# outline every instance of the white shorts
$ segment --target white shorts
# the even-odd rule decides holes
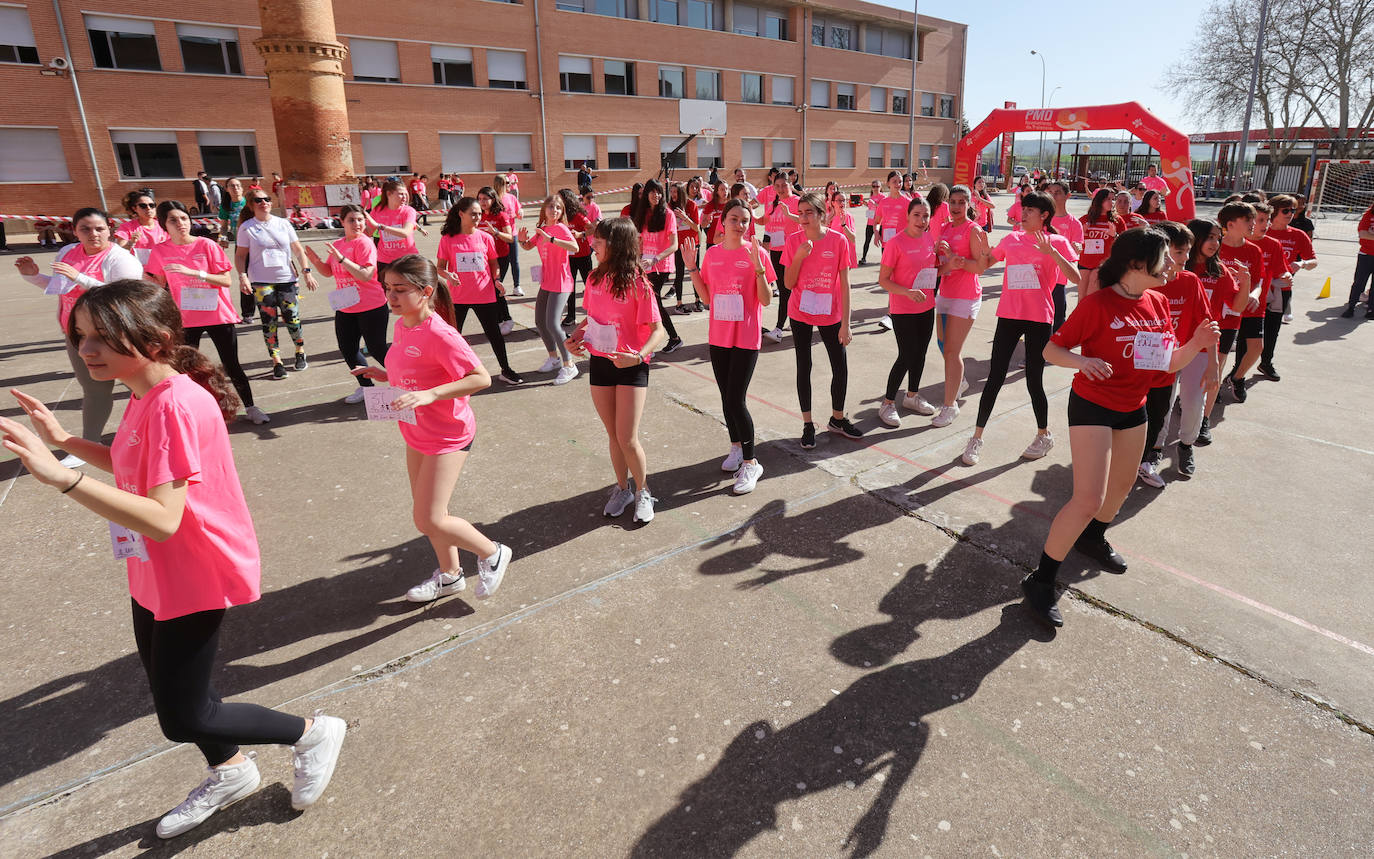
[[[972,299],[948,298],[938,294],[935,301],[935,311],[939,314],[944,314],[972,320],[977,317],[981,304],[981,298]]]

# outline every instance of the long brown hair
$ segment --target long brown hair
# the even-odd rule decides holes
[[[140,279],[122,279],[83,293],[76,303],[67,323],[66,337],[72,346],[79,348],[79,337],[76,327],[76,311],[83,309],[90,315],[94,327],[112,351],[131,356],[136,352],[149,360],[169,365],[178,372],[189,376],[213,395],[226,421],[237,413],[240,400],[221,368],[212,364],[204,354],[185,344],[181,313],[167,289]]]
[[[606,243],[606,254],[600,258],[592,276],[607,279],[612,295],[618,300],[624,298],[640,282],[642,275],[640,264],[640,236],[634,222],[627,218],[619,217],[598,221],[594,233]]]
[[[400,181],[396,179],[388,179],[382,185],[382,193],[378,199],[377,204],[373,207],[373,211],[389,208],[389,196],[392,191],[401,191],[405,189]]]
[[[410,254],[399,258],[387,265],[387,272],[403,278],[418,288],[431,287],[433,291],[430,297],[431,308],[446,322],[456,328],[456,316],[451,296],[446,284],[439,279],[437,269],[434,264],[424,257],[417,254]]]

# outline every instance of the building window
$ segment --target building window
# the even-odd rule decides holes
[[[811,38],[813,46],[824,46],[825,38],[826,26],[822,18],[813,18]]]
[[[771,100],[773,104],[794,105],[794,79],[790,77],[778,76],[771,76]]]
[[[563,137],[564,159],[564,170],[575,171],[585,164],[589,169],[598,169],[595,160],[595,137],[591,135],[565,135]]]
[[[660,137],[660,161],[673,168],[687,168],[687,154],[685,145],[678,149],[679,145],[684,143],[688,138],[677,136],[673,137]]]
[[[471,87],[475,85],[473,54],[471,48],[435,45],[430,48],[434,79],[434,83],[439,85]]]
[[[59,131],[52,128],[0,127],[0,182],[65,182],[70,180]]]
[[[935,116],[935,94],[927,92],[921,94],[921,116],[926,116],[931,117]]]
[[[763,103],[763,78],[762,74],[746,73],[741,73],[741,96],[743,102],[759,104]]]
[[[892,112],[895,114],[907,115],[909,111],[908,91],[904,90],[893,90],[892,97]]]
[[[698,69],[695,73],[695,98],[703,100],[721,100],[721,73],[717,71],[711,71]]]
[[[608,154],[607,163],[608,169],[638,169],[637,146],[637,138],[632,136],[612,136],[607,138],[607,146]]]
[[[837,141],[835,144],[835,151],[834,166],[838,168],[853,168],[856,166],[855,161],[855,142]]]
[[[830,81],[814,80],[811,82],[810,95],[810,107],[815,108],[830,108]]]
[[[438,135],[440,140],[441,170],[447,173],[479,173],[483,171],[480,136],[476,134],[442,134]]]
[[[867,53],[905,59],[911,59],[911,35],[910,31],[904,31],[870,26],[867,31],[864,49]]]
[[[258,175],[259,168],[256,150],[255,136],[253,132],[197,132],[197,141],[203,170],[213,176]]]
[[[410,169],[407,134],[403,132],[391,133],[362,132],[358,134],[363,152],[364,172],[371,175],[385,176],[409,173]]]
[[[532,151],[531,136],[527,134],[494,134],[493,139],[494,144],[495,170],[500,171],[528,171],[532,169]]]
[[[679,24],[679,9],[677,0],[653,0],[654,20],[659,23],[674,25]]]
[[[736,3],[734,7],[733,18],[733,31],[738,34],[763,37],[780,40],[788,40],[786,14],[775,10]]]
[[[829,40],[829,46],[839,49],[847,50],[851,49],[853,38],[853,31],[848,25],[832,25],[830,29]]]
[[[839,49],[848,50],[854,47],[854,30],[851,24],[840,21],[814,16],[812,20],[812,44],[816,46],[825,46]]]
[[[709,0],[687,0],[687,25],[694,28],[711,30],[715,29],[715,10],[714,3]]]
[[[907,168],[907,144],[900,144],[894,143],[889,145],[890,155],[889,166],[896,168]]]
[[[118,69],[161,70],[153,22],[149,20],[123,18],[94,15],[85,15],[85,21],[96,67]]]
[[[592,59],[585,57],[579,57],[559,56],[560,89],[564,92],[575,93],[593,93]]]
[[[939,98],[939,116],[943,118],[955,119],[954,106],[954,97],[949,95],[941,95]]]
[[[175,133],[170,131],[111,131],[111,136],[119,163],[121,177],[129,179],[158,178],[180,178],[184,177]]]
[[[684,98],[684,73],[682,67],[659,66],[659,96],[667,98]]]
[[[884,154],[884,144],[880,142],[870,142],[868,148],[868,167],[873,168],[881,168],[886,166]]]
[[[745,168],[764,168],[764,139],[743,138],[741,142],[741,166]]]
[[[927,144],[920,144],[918,147],[918,164],[921,166],[929,166],[932,159],[932,146]]]
[[[768,38],[779,40],[789,40],[787,16],[783,13],[765,9],[765,31],[764,35]]]
[[[638,5],[637,0],[557,0],[556,7],[560,11],[584,12],[628,19],[638,19]]]
[[[393,83],[401,81],[396,41],[349,38],[349,51],[353,72],[353,80],[367,82],[386,82]]]
[[[887,106],[887,89],[883,87],[870,87],[870,110],[876,112],[886,112]]]
[[[821,140],[812,140],[810,143],[810,167],[825,168],[830,167],[829,146],[829,142]]]
[[[527,89],[526,68],[526,58],[523,52],[487,50],[486,55],[488,78],[489,88]]]
[[[836,108],[843,110],[856,110],[856,85],[851,83],[836,83]]]
[[[242,75],[237,29],[178,23],[176,27],[185,71],[198,73],[232,75]]]
[[[635,95],[634,63],[615,60],[604,60],[604,81],[606,94]]]
[[[787,140],[773,139],[771,148],[772,153],[771,167],[791,167],[795,166],[793,156],[793,140]]]
[[[709,140],[703,138],[697,138],[696,145],[697,169],[723,168],[723,141],[720,137]]]
[[[953,166],[953,146],[949,145],[942,145],[937,148],[938,160],[938,166],[944,168],[949,168]]]
[[[21,7],[0,7],[0,62],[37,64],[39,60],[35,41],[26,9]],[[65,175],[66,170],[64,161],[62,169]]]

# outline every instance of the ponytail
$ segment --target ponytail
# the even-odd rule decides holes
[[[188,376],[205,389],[215,398],[222,414],[227,421],[233,418],[237,412],[241,402],[235,390],[220,366],[215,365],[200,351],[188,345],[182,344],[170,348],[165,362],[179,372]]]

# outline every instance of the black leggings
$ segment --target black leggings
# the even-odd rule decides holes
[[[828,354],[832,375],[830,390],[832,411],[843,413],[847,389],[847,359],[845,347],[839,343],[840,322],[823,326],[815,326],[792,319],[790,323],[794,340],[797,374],[796,383],[800,409],[804,413],[811,412],[811,349],[814,331],[818,331]]]
[[[1043,349],[1052,334],[1052,324],[999,317],[996,325],[988,373],[980,399],[976,427],[986,427],[1005,379],[1016,344],[1021,338],[1025,338],[1025,378],[1038,428],[1048,428],[1048,404],[1043,383],[1044,360]]]
[[[388,349],[387,331],[390,314],[388,306],[384,304],[376,308],[358,313],[347,313],[337,310],[334,316],[334,327],[338,349],[350,369],[366,366],[367,362],[359,349],[360,340],[364,341],[370,355],[379,363],[384,364]],[[359,376],[358,385],[370,388],[373,384],[369,378]]]
[[[674,252],[674,293],[678,304],[682,304],[685,269],[685,262],[680,248]],[[697,301],[700,302],[700,296],[696,292],[694,283],[693,286],[693,291]],[[694,258],[694,266],[698,260]]]
[[[747,406],[747,391],[757,364],[758,350],[711,345],[709,349],[713,372],[721,395],[723,411],[730,441],[741,444],[743,459],[750,460],[754,459],[754,423]]]
[[[240,744],[296,744],[305,731],[305,719],[252,704],[223,704],[211,682],[220,628],[226,609],[204,611],[166,620],[155,620],[152,612],[131,600],[134,632],[139,656],[147,676],[160,726],[166,738],[175,742],[193,742],[199,747],[209,766],[219,766],[238,753]]]
[[[1067,312],[1066,284],[1056,284],[1053,291],[1054,317],[1052,332],[1057,330],[1063,325],[1066,320]]]
[[[590,255],[581,257],[570,257],[569,262],[573,286],[572,293],[569,297],[563,318],[563,325],[570,325],[575,322],[576,314],[576,288],[578,275],[581,275],[584,293],[586,284],[592,270],[592,257]]]
[[[251,319],[257,312],[256,300],[253,292],[245,293],[240,292],[240,306],[241,316],[245,319]]]
[[[473,312],[489,342],[502,372],[510,370],[504,338],[500,330],[501,319],[498,302],[475,304],[454,304],[456,329],[461,333],[468,311]]]
[[[667,272],[648,273],[648,279],[652,287],[652,291],[655,297],[662,322],[671,340],[679,338],[671,318],[667,313],[664,307],[661,293],[671,274]]]
[[[1356,305],[1374,273],[1374,254],[1361,253],[1357,255],[1354,273],[1349,293],[1348,302],[1350,306]],[[1374,308],[1374,300],[1368,305]]]
[[[499,321],[511,321],[506,295],[498,290],[496,303],[498,307]],[[511,259],[508,255],[498,259],[498,273],[497,280],[503,282],[508,271],[511,267]],[[518,286],[518,269],[517,267],[514,285]]]
[[[1267,310],[1265,314],[1261,358],[1261,363],[1265,365],[1272,365],[1275,350],[1281,330],[1284,310]]]
[[[1140,461],[1145,462],[1152,458],[1155,444],[1167,420],[1173,402],[1175,385],[1164,385],[1149,389],[1145,405],[1147,421],[1146,443]]]
[[[871,242],[875,234],[875,224],[868,224],[865,231],[864,244],[861,256],[861,261],[866,261],[866,257],[870,247]]]
[[[893,332],[897,339],[898,353],[888,376],[885,400],[895,401],[903,376],[908,378],[907,392],[916,392],[919,387],[928,348],[933,332],[935,314],[933,308],[924,312],[891,314]]]
[[[769,254],[776,274],[776,286],[778,290],[778,303],[776,328],[782,329],[788,325],[788,308],[791,290],[785,286],[785,272],[786,268],[781,261],[782,251],[769,250]]]
[[[226,375],[228,376],[245,408],[252,407],[254,402],[248,379],[240,363],[238,352],[236,327],[234,323],[223,323],[214,325],[185,327],[184,332],[184,342],[193,348],[199,349],[202,335],[208,335],[215,347]]]

